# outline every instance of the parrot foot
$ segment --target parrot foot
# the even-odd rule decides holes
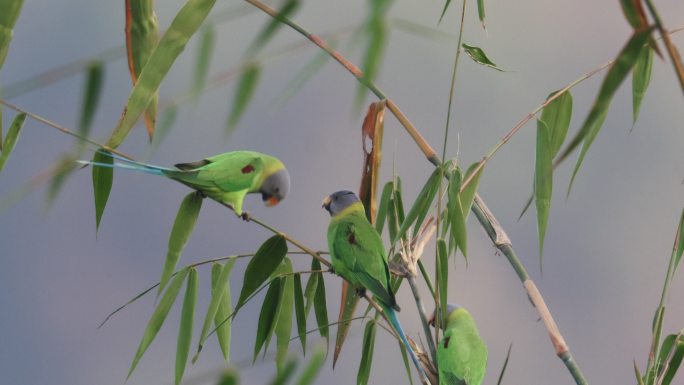
[[[203,199],[208,197],[207,196],[204,192],[203,192],[199,190],[195,190],[197,191],[194,193],[198,194],[196,195]]]
[[[249,222],[251,219],[251,215],[247,212],[243,212],[240,216],[243,221]]]
[[[361,298],[366,298],[366,289],[364,288],[356,288],[356,294]]]

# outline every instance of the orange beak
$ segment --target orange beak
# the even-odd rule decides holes
[[[265,204],[267,207],[271,207],[276,205],[280,202],[279,201],[276,197],[270,197],[265,203]]]

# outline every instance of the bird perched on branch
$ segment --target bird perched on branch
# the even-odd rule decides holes
[[[458,305],[450,304],[447,305],[445,322],[439,323],[444,330],[444,334],[437,349],[437,363],[439,379],[439,385],[481,385],[486,371],[488,353],[486,345],[480,336],[476,325],[470,313],[464,308]],[[435,311],[429,321],[433,327],[435,323]]]
[[[372,293],[409,353],[417,369],[425,382],[429,384],[427,376],[410,345],[396,315],[395,310],[399,310],[394,294],[390,286],[390,273],[388,265],[388,258],[381,238],[375,229],[368,221],[365,214],[364,206],[353,192],[342,190],[334,193],[324,199],[323,206],[331,215],[331,219],[327,235],[332,266],[336,274],[341,276],[363,293],[367,289]]]
[[[100,149],[100,154],[104,154],[117,161],[112,163],[105,163],[93,161],[78,161],[79,163],[101,167],[129,169],[167,177],[184,184],[221,203],[228,204],[237,214],[246,218],[243,214],[242,207],[244,196],[251,193],[260,193],[267,207],[274,206],[287,196],[290,184],[289,174],[282,162],[276,158],[265,154],[253,151],[236,151],[224,153],[193,162],[176,164],[174,168],[161,167],[135,161]]]

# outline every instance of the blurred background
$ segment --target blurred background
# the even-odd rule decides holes
[[[656,57],[651,84],[633,133],[629,78],[616,95],[604,126],[587,157],[569,198],[564,197],[573,161],[558,169],[546,241],[543,276],[539,270],[535,213],[516,220],[532,189],[536,127],[528,125],[492,159],[481,178],[480,193],[507,231],[517,251],[541,291],[575,357],[590,383],[634,383],[633,361],[645,368],[653,312],[658,302],[684,198],[684,100],[670,64]],[[103,329],[95,329],[108,313],[159,279],[170,229],[186,188],[162,178],[119,170],[97,235],[89,170],[82,170],[69,180],[52,208],[48,209],[44,184],[0,213],[1,270],[0,277],[0,371],[6,384],[116,385],[123,382],[155,301],[151,294],[115,316]],[[358,190],[362,161],[360,128],[364,112],[353,109],[358,84],[342,67],[330,61],[293,96],[282,98],[287,85],[319,52],[311,45],[266,61],[253,100],[232,135],[225,128],[236,82],[201,93],[199,100],[183,104],[167,138],[151,153],[143,124],[137,126],[120,150],[156,164],[168,165],[236,149],[254,149],[280,157],[291,172],[293,187],[286,201],[267,210],[257,196],[246,199],[245,207],[255,215],[315,249],[326,249],[327,213],[319,208],[323,196],[342,188]],[[465,165],[478,160],[511,128],[550,93],[613,58],[632,33],[617,2],[524,0],[513,2],[487,1],[487,33],[478,24],[475,2],[468,3],[464,42],[482,47],[504,73],[481,66],[461,57],[447,153]],[[459,256],[453,260],[449,297],[470,309],[490,350],[487,384],[495,384],[509,344],[514,344],[504,384],[574,384],[553,350],[544,328],[510,265],[495,250],[475,219],[469,221],[469,266]],[[388,16],[438,30],[452,37],[427,38],[392,25],[377,83],[402,109],[440,154],[460,7],[456,1],[438,26],[443,1],[397,1],[392,5]],[[124,44],[124,2],[26,1],[0,79],[3,86]],[[256,250],[270,234],[256,225],[243,222],[217,204],[206,201],[180,264]],[[71,149],[73,139],[30,119],[0,179],[0,199],[4,199]],[[367,17],[367,1],[306,1],[293,18],[315,33],[334,32],[340,50],[359,64],[365,43],[348,32]],[[395,172],[402,177],[406,204],[412,202],[433,168],[389,113],[386,120],[381,184]],[[217,3],[211,14],[236,6],[243,16],[215,25],[216,42],[209,77],[239,65],[247,47],[269,18],[238,1]],[[80,74],[10,100],[15,104],[67,127],[77,126],[85,77]],[[238,366],[244,383],[265,384],[276,371],[271,357],[251,363],[260,298],[241,311],[233,327],[232,364]],[[178,305],[127,383],[155,385],[172,383],[179,309]],[[125,58],[107,61],[104,90],[91,137],[105,141],[118,119],[131,87]],[[394,339],[382,331],[378,336],[370,383],[408,383]],[[327,363],[317,383],[354,384],[361,352],[362,324],[355,324],[334,372]],[[172,99],[190,89],[199,39],[193,38],[161,86],[160,100]],[[197,363],[186,370],[188,384],[212,378],[225,366],[213,337]],[[575,88],[571,134],[578,129],[601,84],[604,72]],[[663,333],[674,333],[684,327],[684,278],[679,275],[674,280]],[[401,287],[402,322],[410,335],[419,335],[421,328],[408,288]],[[665,0],[656,2],[668,28],[684,27],[684,2]],[[284,27],[263,50],[265,56],[304,38]],[[176,0],[156,3],[160,29],[165,29],[184,2]],[[341,280],[326,276],[331,321],[337,318]],[[199,315],[209,302],[209,267],[200,269]],[[237,262],[231,284],[235,300],[246,262]],[[308,269],[309,258],[293,256],[297,268]],[[3,107],[3,125],[8,128],[14,113]],[[290,345],[293,356],[302,355],[298,340]],[[684,47],[684,34],[674,36],[674,43]],[[429,248],[427,264],[432,267],[433,248]],[[310,345],[322,342],[312,333]]]

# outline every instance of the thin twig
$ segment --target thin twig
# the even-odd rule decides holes
[[[682,92],[684,92],[684,66],[680,55],[676,47],[671,41],[670,34],[665,28],[655,7],[652,0],[646,0],[646,4],[658,30],[662,38],[672,62],[676,74],[679,81]]]

